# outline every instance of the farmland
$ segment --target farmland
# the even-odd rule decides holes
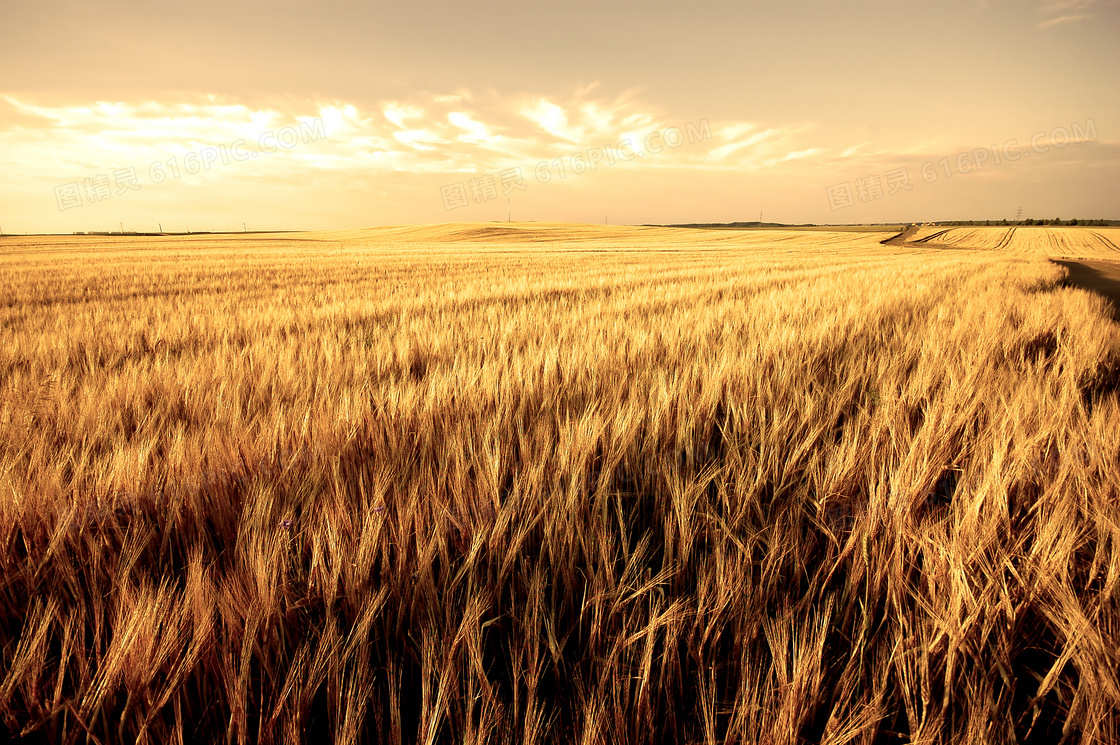
[[[1105,227],[1098,228],[1029,226],[1019,227],[946,228],[937,226],[923,226],[909,238],[911,242],[927,244],[931,247],[943,247],[976,250],[1002,250],[1058,258],[1080,258],[1120,260],[1120,229]]]
[[[1120,331],[1101,297],[1062,284],[1067,272],[1047,257],[1120,258],[1116,229],[988,228],[923,229],[902,246],[881,245],[893,232],[747,231],[533,224],[451,225],[273,236],[5,237],[0,247],[0,713],[10,732],[44,740],[294,742],[933,742],[1116,741],[1120,736]]]

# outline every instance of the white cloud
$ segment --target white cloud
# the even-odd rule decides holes
[[[406,121],[423,117],[425,113],[424,110],[414,106],[406,105],[401,105],[394,102],[386,105],[383,109],[383,113],[386,119],[387,119],[398,127],[403,129],[407,126]]]
[[[1040,29],[1045,29],[1075,23],[1095,17],[1094,9],[1120,4],[1117,0],[1049,0],[1041,3],[1038,11],[1041,18],[1036,25]]]
[[[480,143],[490,141],[493,136],[488,126],[474,119],[466,112],[454,111],[447,114],[448,121],[453,125],[464,131],[457,139],[463,142]]]
[[[1075,22],[1089,18],[1093,14],[1068,14],[1049,19],[1050,20],[1041,21],[1037,24],[1038,28],[1043,29]]]
[[[296,181],[310,170],[360,173],[363,178],[386,172],[433,173],[495,172],[515,165],[530,174],[537,163],[613,147],[629,138],[635,152],[645,150],[647,136],[675,126],[687,132],[689,121],[669,118],[646,103],[627,96],[591,99],[592,87],[566,97],[531,95],[418,95],[412,99],[381,102],[365,109],[348,102],[310,103],[301,110],[282,111],[204,97],[190,102],[99,102],[51,107],[11,97],[3,98],[26,118],[0,131],[0,150],[8,167],[59,183],[70,182],[131,165],[144,174],[151,165],[207,148],[228,148],[240,140],[246,150],[256,151],[262,134],[321,120],[326,136],[238,162],[221,162],[191,177],[195,180],[237,179],[249,174]],[[818,151],[799,128],[719,120],[706,125],[709,138],[651,152],[633,160],[617,159],[616,167],[681,168],[701,170],[748,169],[805,158]],[[699,119],[691,120],[693,130],[699,130]]]
[[[522,109],[523,115],[546,132],[554,136],[574,143],[579,138],[569,125],[566,113],[563,108],[545,99],[540,99],[530,105],[526,106]]]

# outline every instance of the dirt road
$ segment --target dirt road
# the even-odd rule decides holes
[[[1067,285],[1078,287],[1099,293],[1111,302],[1113,309],[1113,317],[1120,321],[1120,263],[1089,260],[1084,261],[1054,260],[1055,263],[1064,266],[1069,270]]]
[[[886,240],[880,241],[881,244],[886,245],[905,245],[908,239],[918,230],[918,226],[914,225],[911,225],[898,234]]]

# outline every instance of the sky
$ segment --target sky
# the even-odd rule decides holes
[[[345,229],[400,224],[506,220],[630,224],[752,221],[819,224],[1031,217],[1120,218],[1120,0],[1024,0],[708,2],[348,2],[167,2],[163,1],[0,2],[0,231],[21,232]]]

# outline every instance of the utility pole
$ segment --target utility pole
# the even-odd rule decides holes
[[[156,223],[160,226],[159,227],[160,234],[163,234],[162,224],[160,223]]]
[[[244,233],[245,232],[247,232],[247,224],[243,222]]]

